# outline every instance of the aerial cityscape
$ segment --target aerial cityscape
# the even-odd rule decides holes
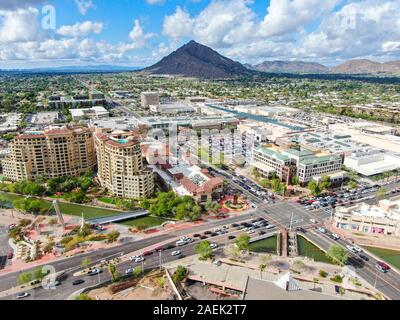
[[[0,4],[0,300],[20,300],[177,301],[175,306],[188,301],[236,302],[236,306],[254,300],[400,300],[400,3],[395,0],[195,0],[137,0],[132,2],[85,0],[2,0]],[[190,309],[159,309],[153,313],[186,316]]]

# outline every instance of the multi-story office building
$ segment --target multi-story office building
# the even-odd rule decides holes
[[[54,129],[41,132],[27,132],[16,137],[10,145],[10,154],[2,161],[3,167],[3,175],[13,181],[17,181],[25,179],[29,180],[33,180],[37,177],[43,177],[50,178],[66,176],[77,176],[93,169],[96,163],[96,158],[91,129],[80,127],[63,127],[65,128]]]
[[[144,163],[141,150],[140,143],[134,133],[113,134],[99,131],[95,135],[95,147],[97,152],[98,170],[98,178],[102,186],[106,188],[114,195],[124,198],[132,198],[136,199],[150,197],[154,192],[154,175],[152,171],[148,170]]]
[[[341,156],[324,153],[315,153],[306,149],[295,150],[297,149],[281,149],[276,146],[270,145],[270,146],[255,148],[253,151],[253,157],[252,164],[258,171],[262,175],[267,177],[274,173],[281,179],[288,182],[294,177],[298,177],[301,184],[309,183],[313,178],[317,178],[323,175],[335,174],[335,180],[341,175],[337,175],[341,170],[343,162],[343,157]]]

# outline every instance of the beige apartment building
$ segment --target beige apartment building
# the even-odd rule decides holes
[[[113,194],[120,197],[137,199],[149,197],[154,193],[154,175],[152,171],[147,169],[144,162],[139,141],[134,133],[112,134],[100,131],[95,134],[95,147],[97,152],[98,172],[98,178],[102,186],[106,188]]]
[[[77,176],[94,169],[96,162],[96,157],[91,129],[83,127],[63,127],[65,128],[55,129],[39,132],[27,132],[16,137],[10,144],[10,153],[2,162],[4,176],[13,181],[26,180],[33,180],[38,177],[52,178],[66,176]]]

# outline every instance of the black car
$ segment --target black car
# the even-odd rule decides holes
[[[259,231],[259,235],[265,235],[267,233],[264,231]]]
[[[369,258],[368,257],[364,255],[360,255],[360,258],[365,261],[369,261]]]
[[[299,226],[296,230],[298,231],[296,232],[306,233],[307,232],[304,228],[300,227]]]
[[[79,280],[75,280],[73,283],[74,286],[76,286],[84,283],[85,281],[81,279],[77,279]]]
[[[211,231],[207,231],[203,233],[205,234],[203,235],[209,235],[213,233]]]
[[[204,240],[208,238],[208,237],[204,235],[199,238],[202,240]]]
[[[202,235],[198,234],[194,234],[193,236],[194,238],[198,238]]]
[[[239,226],[238,224],[232,224],[231,227],[235,228]]]
[[[233,240],[236,239],[236,236],[229,236],[228,238],[229,240]]]
[[[210,235],[211,237],[215,237],[219,235],[216,233],[211,233]]]

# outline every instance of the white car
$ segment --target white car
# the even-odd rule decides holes
[[[28,297],[31,295],[27,292],[23,292],[25,293],[21,293],[16,296],[17,299],[23,299]]]
[[[346,247],[349,251],[353,253],[357,253],[357,251],[353,246],[349,245],[346,246]]]
[[[100,274],[102,271],[100,269],[96,268],[92,270],[87,274],[90,276],[94,276]]]
[[[171,256],[180,256],[181,255],[181,251],[173,251],[171,254]]]
[[[356,246],[353,246],[354,250],[358,253],[362,253],[363,251],[360,247]]]
[[[183,240],[180,240],[176,242],[176,246],[183,246],[187,244],[187,242]]]
[[[271,229],[275,227],[272,225],[268,225],[264,228],[267,229]]]
[[[140,256],[132,256],[128,259],[130,259],[130,261],[134,261]]]
[[[250,230],[246,232],[249,234],[254,234],[255,232],[255,230]]]
[[[210,243],[210,248],[213,249],[213,250],[218,248],[218,244],[214,243],[212,243],[211,245]]]
[[[333,239],[337,241],[340,240],[340,236],[334,233],[333,232],[332,237]]]
[[[326,229],[325,229],[321,227],[320,228],[319,226],[318,231],[325,234],[326,233]]]
[[[145,258],[141,256],[137,257],[134,261],[135,263],[139,263],[145,261]]]
[[[126,270],[125,273],[127,275],[132,274],[134,270],[132,269],[134,268],[130,268]]]
[[[314,219],[310,219],[310,222],[314,224],[317,224],[317,221]]]

